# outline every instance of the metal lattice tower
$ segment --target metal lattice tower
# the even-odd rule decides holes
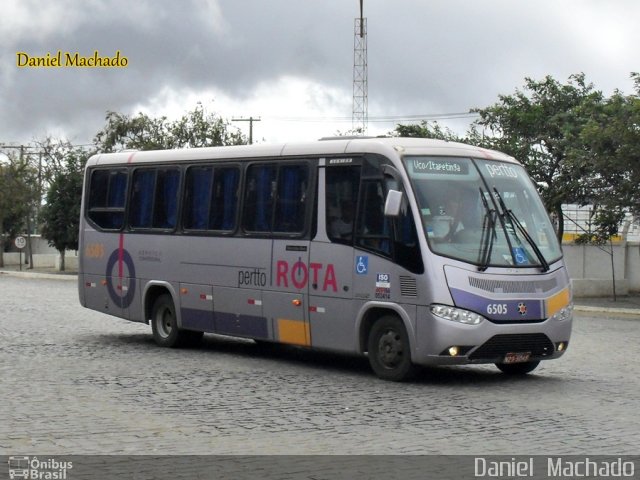
[[[368,121],[368,82],[367,41],[367,19],[363,17],[363,0],[360,0],[360,17],[355,19],[354,26],[354,56],[353,79],[353,100],[352,129],[364,135],[367,133]]]

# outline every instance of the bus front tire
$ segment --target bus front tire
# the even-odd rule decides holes
[[[177,327],[177,318],[174,303],[170,294],[164,294],[159,296],[153,304],[151,322],[154,341],[160,346],[171,348],[195,345],[203,338],[203,332],[182,330]]]
[[[403,323],[398,317],[389,315],[382,317],[376,321],[369,332],[368,341],[368,358],[372,369],[379,378],[392,381],[401,381],[409,379],[415,374],[416,368],[411,359],[409,338]]]
[[[504,373],[510,375],[524,375],[529,373],[536,369],[540,362],[541,361],[528,361],[530,362],[516,363],[510,364],[500,363],[496,363],[497,368],[501,370]]]

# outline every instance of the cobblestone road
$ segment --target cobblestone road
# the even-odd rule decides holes
[[[379,380],[371,373],[366,360],[291,349],[266,349],[251,342],[206,336],[203,346],[189,350],[160,349],[153,344],[150,328],[84,309],[78,305],[75,281],[24,279],[0,275],[0,366],[2,377],[0,452],[5,455],[24,454],[378,454],[637,454],[640,429],[639,319],[578,315],[569,352],[560,360],[543,363],[533,376],[517,379],[504,376],[493,366],[425,369],[415,382],[402,385]]]

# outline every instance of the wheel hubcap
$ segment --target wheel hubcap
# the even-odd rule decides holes
[[[158,313],[157,323],[159,327],[159,331],[162,337],[166,338],[171,334],[172,328],[172,314],[170,310],[165,308],[162,311]]]
[[[391,368],[396,366],[401,360],[403,356],[403,344],[400,335],[392,330],[389,330],[380,337],[379,346],[379,355],[384,366]]]

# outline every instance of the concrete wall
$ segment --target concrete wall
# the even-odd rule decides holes
[[[31,235],[31,247],[34,254],[56,254],[57,250],[54,248],[49,246],[47,241],[39,236],[41,235]],[[14,252],[18,253],[18,249],[13,245],[13,239],[9,239],[7,242],[7,250],[9,253]],[[23,249],[23,253],[27,252],[28,248]],[[28,238],[26,235],[22,235],[27,239]]]
[[[640,245],[636,242],[625,242],[612,247],[606,245],[600,248],[596,246],[586,245],[564,244],[563,251],[568,270],[573,283],[575,297],[611,296],[613,292],[613,275],[615,271],[615,287],[617,296],[640,292]],[[611,252],[613,248],[613,266]]]
[[[38,254],[34,253],[33,258],[33,267],[39,269],[47,269],[60,270],[60,256],[58,253],[52,254]],[[67,251],[65,255],[65,270],[71,272],[78,271],[78,258],[75,251]],[[17,268],[20,264],[20,253],[10,252],[8,253],[4,252],[4,263],[6,267]],[[22,269],[26,270],[31,266],[27,263],[27,259],[24,252],[21,257],[22,261]]]

